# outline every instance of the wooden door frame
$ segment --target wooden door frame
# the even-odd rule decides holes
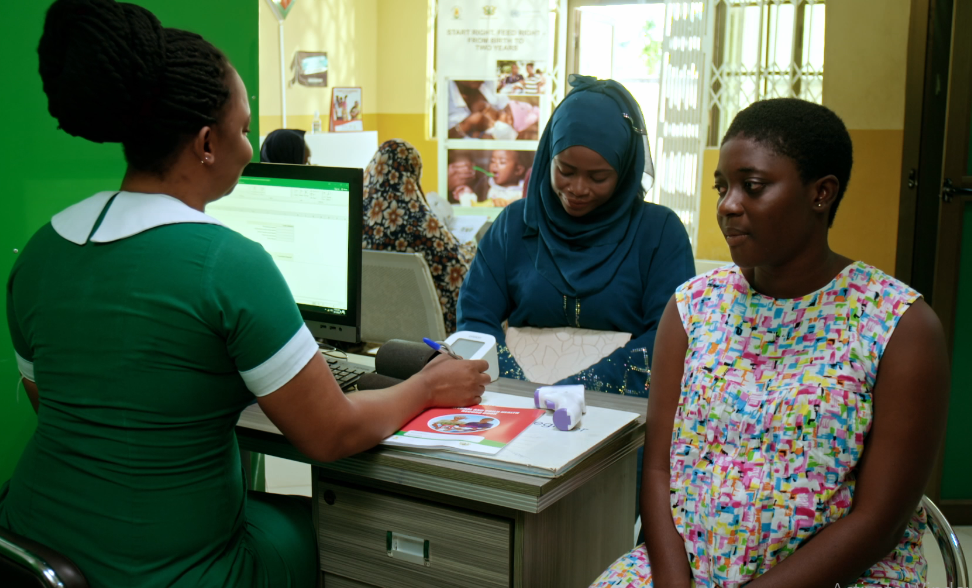
[[[930,0],[911,0],[906,68],[905,109],[903,136],[903,152],[900,183],[898,229],[895,277],[907,283],[911,281],[915,232],[915,214],[917,195],[917,171],[919,167],[922,129],[922,115],[926,82],[926,71],[928,52]]]
[[[911,7],[907,61],[905,117],[900,185],[898,231],[895,277],[917,289],[938,313],[947,329],[952,327],[941,314],[936,296],[937,291],[935,278],[941,211],[940,198],[942,180],[947,103],[951,64],[950,60],[954,10],[958,0],[912,0]],[[937,503],[939,502],[944,462],[944,444],[935,461],[935,465],[925,493]],[[950,332],[946,330],[949,353],[952,349]],[[948,17],[947,27],[940,24],[944,14]],[[948,35],[948,44],[943,44],[942,35]]]
[[[972,174],[969,170],[970,125],[972,121],[972,34],[972,2],[956,0],[953,8],[951,50],[943,165],[943,179],[950,179],[956,187],[972,189]],[[965,206],[972,205],[972,196],[955,195],[950,202],[942,202],[940,207],[938,241],[935,268],[935,295],[933,307],[943,324],[950,356],[953,360],[957,310],[959,305],[958,292]],[[941,510],[953,524],[972,524],[972,499],[940,500]]]
[[[904,142],[899,201],[899,224],[895,276],[918,290],[930,304],[934,303],[934,266],[940,209],[939,198],[942,179],[942,162],[946,120],[954,0],[912,0],[907,64]],[[909,177],[914,170],[915,178]]]
[[[943,165],[943,179],[950,178],[957,187],[972,188],[972,176],[967,172],[970,128],[970,110],[972,106],[972,34],[956,34],[963,30],[972,30],[972,4],[956,0],[953,15],[952,55],[949,79],[949,101],[945,134]],[[943,323],[949,348],[953,347],[955,311],[957,306],[958,267],[962,232],[962,215],[964,206],[971,198],[957,196],[948,203],[942,201],[939,219],[939,239],[935,271],[935,309]]]

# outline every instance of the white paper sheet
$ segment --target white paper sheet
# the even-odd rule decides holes
[[[475,241],[476,234],[479,230],[490,218],[484,216],[462,215],[453,217],[448,225],[450,230],[457,238],[461,242]]]

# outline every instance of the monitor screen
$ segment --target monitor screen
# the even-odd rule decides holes
[[[361,243],[362,170],[274,164],[249,164],[232,193],[207,206],[206,212],[242,235],[261,244],[273,259],[287,282],[300,311],[316,338],[358,342],[360,333]]]
[[[453,352],[457,355],[465,359],[469,359],[486,344],[481,341],[475,341],[468,339],[459,339],[450,345]]]

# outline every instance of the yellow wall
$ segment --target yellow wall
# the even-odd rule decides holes
[[[907,42],[910,0],[838,0],[827,4],[823,103],[841,116],[853,140],[855,161],[851,179],[830,234],[830,247],[843,255],[870,263],[889,273],[894,271],[897,235],[899,179],[902,159]],[[715,192],[708,189],[718,160],[718,149],[706,150],[703,166],[701,214],[697,255],[701,259],[730,260],[729,253],[715,220]]]
[[[296,84],[286,87],[287,101],[288,127],[309,130],[314,111],[318,110],[326,130],[332,87],[362,86],[362,108],[364,113],[375,113],[378,101],[377,68],[377,0],[309,0],[305,2],[297,2],[284,22],[284,42],[285,70],[288,82],[293,76],[291,62],[296,50],[327,52],[329,63],[328,88],[314,88]],[[258,0],[260,13],[259,50],[260,54],[260,73],[261,133],[265,134],[281,126],[279,30],[278,23],[265,0]]]
[[[378,78],[381,92],[378,98],[377,112],[399,114],[424,114],[426,102],[426,59],[428,39],[428,0],[378,0],[377,50],[380,57],[377,63]]]
[[[703,167],[701,183],[700,220],[696,254],[696,258],[706,260],[731,261],[729,249],[718,226],[716,218],[716,209],[718,198],[716,191],[710,187],[714,185],[714,173],[718,163],[719,149],[705,149],[703,160]]]
[[[404,139],[416,147],[422,155],[424,168],[423,189],[435,192],[437,185],[437,143],[426,138],[426,97],[427,19],[429,0],[307,0],[297,3],[284,23],[285,54],[288,79],[292,76],[290,60],[296,50],[326,51],[329,59],[328,88],[310,88],[297,84],[287,88],[287,128],[310,130],[314,111],[319,110],[326,131],[332,87],[337,86],[361,86],[363,93],[363,122],[365,130],[378,130],[380,142],[395,138]],[[260,128],[263,135],[281,127],[279,43],[278,24],[265,0],[258,0],[260,8]]]
[[[421,154],[423,162],[422,188],[427,192],[437,192],[438,145],[436,141],[428,139],[426,106],[427,94],[427,61],[429,0],[378,0],[378,76],[380,92],[379,96],[377,128],[380,142],[396,138],[404,139],[413,145]]]
[[[825,42],[824,104],[840,115],[849,129],[885,130],[892,129],[903,129],[908,31],[910,12],[910,0],[839,0],[827,3],[827,24]]]
[[[903,145],[903,129],[874,130],[850,128],[850,134],[854,145],[855,159],[851,180],[839,209],[830,233],[830,244],[832,249],[856,260],[863,260],[893,275],[895,268],[899,199],[899,183]]]

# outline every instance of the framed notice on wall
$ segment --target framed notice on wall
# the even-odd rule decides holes
[[[294,71],[294,76],[289,85],[292,86],[296,83],[307,86],[316,87],[327,87],[328,58],[325,52],[296,51],[290,70]]]
[[[332,92],[332,100],[330,110],[330,122],[329,129],[334,132],[353,131],[363,131],[362,110],[362,89],[358,87],[345,87],[341,88],[335,87]]]

